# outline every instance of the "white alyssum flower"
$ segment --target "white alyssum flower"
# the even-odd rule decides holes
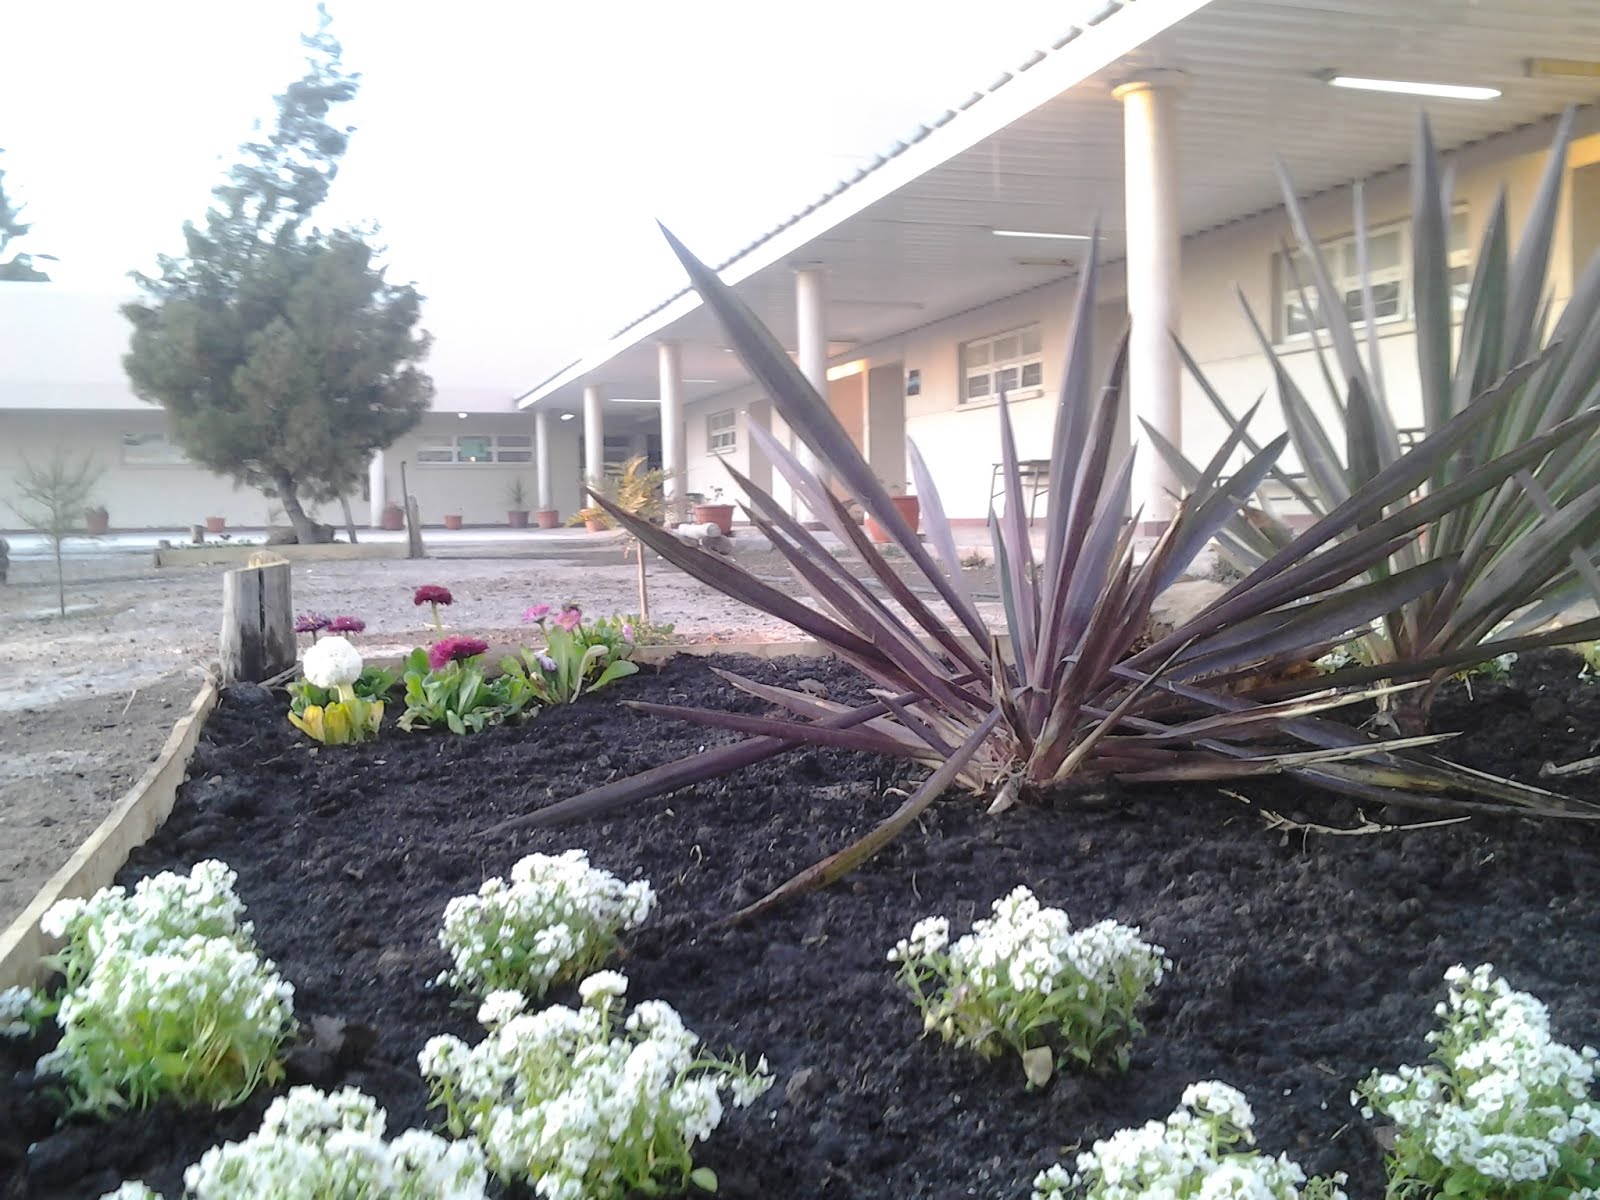
[[[1075,1173],[1056,1163],[1034,1179],[1032,1200],[1142,1200],[1147,1197],[1194,1198],[1198,1200],[1345,1200],[1344,1176],[1307,1178],[1302,1168],[1284,1155],[1270,1157],[1253,1148],[1252,1112],[1243,1094],[1221,1081],[1201,1081],[1186,1088],[1179,1106],[1165,1122],[1151,1121],[1140,1127],[1120,1130],[1077,1157]]]
[[[1366,1119],[1384,1113],[1397,1129],[1396,1145],[1389,1159],[1391,1190],[1504,1198],[1543,1197],[1555,1179],[1600,1189],[1600,1106],[1592,1100],[1597,1051],[1586,1046],[1579,1051],[1553,1040],[1547,1008],[1532,995],[1514,990],[1486,963],[1470,971],[1458,964],[1446,971],[1447,999],[1434,1009],[1442,1024],[1427,1035],[1436,1061],[1426,1066],[1402,1066],[1392,1073],[1374,1072],[1350,1097]]]
[[[470,1135],[483,1147],[490,1168],[503,1179],[523,1181],[545,1200],[585,1200],[683,1186],[693,1172],[692,1147],[711,1136],[726,1114],[725,1095],[737,1107],[749,1106],[773,1084],[764,1057],[752,1071],[739,1062],[696,1053],[699,1041],[670,1006],[656,999],[640,1003],[616,1029],[627,978],[613,972],[602,972],[578,1009],[555,1006],[533,1013],[494,1013],[484,1040],[474,1047],[448,1035],[429,1039],[418,1063],[455,1136]]]
[[[257,1132],[242,1141],[212,1148],[184,1174],[186,1200],[316,1200],[332,1196],[344,1200],[484,1200],[487,1177],[481,1150],[471,1141],[451,1142],[425,1131],[406,1131],[389,1143],[383,1140],[387,1114],[371,1098],[351,1087],[329,1094],[310,1087],[295,1087],[270,1105]],[[161,1200],[156,1194],[141,1184],[128,1183],[101,1200]]]
[[[1143,940],[1138,929],[1107,920],[1075,932],[1065,911],[1042,906],[1029,888],[1019,887],[993,904],[991,918],[975,921],[970,932],[951,943],[948,921],[941,917],[924,918],[888,954],[889,961],[900,964],[899,977],[912,992],[928,1031],[938,1030],[948,1040],[990,1056],[1008,1046],[1022,1055],[1053,1045],[1084,1064],[1125,1063],[1130,1039],[1142,1030],[1134,1014],[1171,965],[1161,947]],[[1029,1079],[1038,1082],[1036,1067]]]
[[[35,1015],[53,1015],[63,1032],[57,1048],[41,1058],[35,1070],[63,1078],[75,1109],[99,1113],[145,1105],[166,1094],[185,1102],[221,1106],[241,1101],[262,1078],[277,1077],[279,1048],[293,1030],[293,990],[257,952],[234,885],[236,876],[224,863],[205,860],[185,875],[166,871],[138,882],[131,892],[121,887],[106,888],[89,898],[59,902],[46,912],[42,925],[49,935],[65,939],[64,948],[49,960],[66,978],[64,989],[50,1000],[35,1000]]]
[[[305,650],[301,668],[306,679],[317,687],[330,690],[352,685],[359,679],[364,665],[360,652],[343,636],[334,635],[321,638]]]
[[[555,983],[586,976],[612,953],[620,933],[637,927],[652,912],[656,897],[648,881],[625,882],[608,872],[591,866],[584,850],[570,850],[558,856],[533,854],[515,863],[508,879],[487,879],[475,894],[453,898],[446,906],[439,942],[455,963],[439,980],[478,995],[506,989],[540,997]]]
[[[34,989],[24,986],[12,986],[0,992],[0,1037],[24,1037],[31,1034],[41,1014],[41,999]]]

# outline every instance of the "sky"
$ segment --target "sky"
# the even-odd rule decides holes
[[[357,131],[318,225],[375,220],[392,280],[414,282],[427,299],[423,322],[436,338],[429,366],[440,385],[525,391],[684,285],[654,225],[662,219],[703,258],[721,260],[808,204],[840,178],[1066,32],[1074,4],[1051,0],[816,0],[783,6],[752,0],[613,0],[605,4],[532,0],[328,0],[347,69],[362,72],[362,94],[342,111]],[[315,28],[315,0],[147,0],[41,0],[7,10],[5,68],[0,74],[0,140],[8,194],[26,203],[34,233],[13,248],[58,256],[48,269],[64,288],[122,290],[129,270],[151,267],[156,253],[180,251],[182,222],[200,217],[240,143],[274,113],[272,98],[303,71],[299,33]]]

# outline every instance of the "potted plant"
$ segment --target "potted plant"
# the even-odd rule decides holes
[[[443,518],[445,528],[451,530],[460,530],[463,526],[463,518],[461,513],[457,512],[455,513],[447,513]]]
[[[224,516],[208,516],[205,520],[206,531],[210,533],[219,534],[224,532],[226,528],[226,522]]]
[[[902,485],[890,485],[892,493],[890,497],[891,502],[909,526],[914,534],[919,532],[920,524],[920,500],[914,495],[901,494]],[[890,533],[868,514],[865,520],[865,526],[870,539],[876,544],[889,544],[892,540]]]
[[[405,525],[405,517],[404,510],[398,502],[390,501],[383,507],[381,520],[383,529],[390,531],[402,530]]]
[[[508,524],[513,528],[526,528],[529,523],[529,512],[527,507],[525,487],[521,476],[514,476],[507,489],[508,513]]]
[[[556,529],[560,524],[560,517],[559,510],[551,508],[537,510],[534,515],[537,527],[541,529]]]
[[[635,456],[627,462],[620,474],[608,480],[597,490],[606,502],[625,513],[657,525],[662,523],[667,512],[663,488],[668,473],[658,468],[647,468],[644,456]],[[601,532],[614,527],[615,521],[605,509],[597,503],[577,512],[569,521],[570,526],[582,523],[592,532]],[[641,616],[648,620],[649,613],[646,562],[642,545],[635,538],[629,537],[629,549],[636,556]]]
[[[104,505],[94,505],[85,510],[86,533],[90,536],[103,536],[109,531],[109,513]]]
[[[722,487],[713,485],[709,502],[697,503],[692,508],[694,522],[701,524],[715,524],[724,537],[732,536],[733,505],[722,501]]]

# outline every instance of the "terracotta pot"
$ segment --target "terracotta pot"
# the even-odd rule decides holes
[[[593,533],[600,533],[607,532],[608,526],[604,520],[592,519],[585,521],[585,526],[588,532]]]
[[[698,524],[715,524],[724,537],[731,536],[734,506],[730,504],[713,503],[711,504],[697,504],[693,506],[693,519]]]
[[[535,514],[535,519],[538,529],[553,529],[558,527],[560,523],[559,511],[555,509],[540,509]]]
[[[400,505],[393,503],[388,503],[382,511],[382,529],[389,531],[398,531],[405,528],[405,518],[404,511]]]
[[[920,500],[915,496],[892,496],[891,501],[902,517],[909,525],[914,533],[919,532],[920,520]],[[887,544],[892,541],[890,534],[869,515],[866,519],[865,524],[869,537],[874,543]]]
[[[508,510],[508,523],[511,528],[524,529],[529,526],[529,510]]]
[[[109,516],[105,509],[87,509],[85,513],[86,531],[90,536],[100,536],[106,534],[109,529]]]
[[[463,526],[463,518],[461,514],[448,514],[444,516],[444,525],[446,529],[453,530],[460,530]]]
[[[221,533],[225,531],[226,527],[226,522],[224,517],[218,516],[207,516],[205,523],[207,532],[212,533]]]

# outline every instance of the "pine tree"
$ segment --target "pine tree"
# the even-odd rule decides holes
[[[164,407],[174,439],[192,460],[256,488],[281,503],[301,543],[317,536],[305,504],[333,501],[358,486],[373,451],[387,446],[418,423],[433,394],[432,381],[416,365],[427,353],[430,337],[417,329],[422,298],[413,287],[388,284],[366,228],[321,231],[307,223],[333,183],[351,131],[329,123],[330,112],[356,95],[360,76],[346,73],[324,10],[317,33],[301,38],[310,52],[307,73],[277,98],[277,126],[269,137],[246,143],[201,226],[185,224],[186,256],[161,258],[158,276],[134,275],[147,298],[124,306],[134,332],[124,364],[136,395]]]
[[[4,179],[6,172],[0,167],[0,260],[11,243],[27,235],[32,225],[20,221],[23,205],[14,205],[5,192]],[[34,256],[17,251],[9,260],[0,261],[0,281],[15,282],[47,282],[50,276],[34,266]]]

